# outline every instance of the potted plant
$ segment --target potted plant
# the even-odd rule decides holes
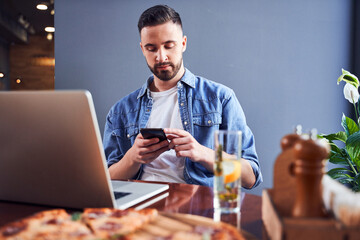
[[[337,83],[338,84],[343,81],[345,82],[344,90],[344,96],[354,107],[356,117],[355,121],[344,114],[342,116],[341,124],[344,130],[336,133],[325,135],[321,135],[321,137],[327,139],[331,147],[331,153],[330,151],[329,161],[334,164],[341,165],[342,167],[333,168],[327,172],[330,177],[350,187],[355,192],[360,192],[360,130],[359,132],[360,124],[359,116],[360,112],[358,86],[359,88],[359,80],[355,75],[346,70],[342,69],[342,75],[338,78]]]

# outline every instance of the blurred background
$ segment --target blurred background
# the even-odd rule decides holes
[[[55,63],[54,54],[54,0],[48,0],[40,1],[38,0],[1,0],[0,5],[0,90],[20,90],[31,89],[35,90],[46,89],[54,89],[54,67]]]
[[[150,75],[139,45],[140,40],[137,25],[138,18],[145,9],[157,4],[166,4],[175,9],[182,17],[184,32],[188,39],[188,46],[184,56],[184,65],[193,73],[224,84],[233,88],[247,116],[247,121],[255,136],[257,149],[265,182],[250,193],[261,194],[262,188],[272,188],[274,162],[280,151],[280,140],[284,135],[292,132],[297,124],[301,124],[305,133],[316,127],[319,133],[333,133],[341,130],[340,122],[342,113],[349,115],[352,107],[343,97],[343,84],[337,86],[336,81],[341,74],[341,67],[360,77],[360,3],[355,0],[252,0],[232,0],[222,1],[212,0],[172,1],[140,0],[133,1],[61,0],[54,1],[24,0],[2,0],[0,7],[0,72],[4,75],[0,80],[0,90],[36,89],[88,89],[93,96],[99,124],[102,132],[108,111],[115,102],[141,86]],[[45,31],[45,27],[55,25],[56,35]],[[47,10],[40,10],[35,7],[42,2],[47,6]],[[56,60],[55,77],[54,81],[54,55]],[[23,20],[29,23],[28,27],[22,24]],[[38,22],[36,15],[44,18]]]

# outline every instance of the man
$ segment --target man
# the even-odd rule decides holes
[[[262,181],[262,177],[256,152],[253,134],[247,125],[243,111],[233,91],[222,85],[194,75],[184,67],[182,56],[187,44],[187,38],[183,35],[182,24],[179,14],[166,5],[157,5],[146,10],[140,17],[138,25],[141,40],[140,46],[149,68],[153,74],[141,88],[123,98],[112,107],[108,115],[104,133],[104,146],[109,168],[111,179],[136,179],[185,183],[212,186],[213,182],[213,164],[215,159],[214,146],[214,131],[220,129],[239,130],[243,131],[243,144],[241,178],[243,187],[250,188],[257,186]],[[164,128],[169,140],[159,142],[158,138],[144,139],[138,129],[148,127]]]

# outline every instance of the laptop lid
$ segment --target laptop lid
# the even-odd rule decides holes
[[[87,91],[19,91],[15,92],[0,92],[0,200],[14,201],[73,208],[98,207],[119,207],[123,208],[130,207],[125,203],[118,200],[122,207],[116,204],[110,180],[91,94]],[[140,196],[156,194],[167,189],[168,185],[151,184],[159,187],[140,194]],[[136,187],[131,187],[134,192],[141,191]],[[116,190],[121,193],[121,188]]]

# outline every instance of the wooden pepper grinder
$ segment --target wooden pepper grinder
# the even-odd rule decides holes
[[[292,170],[294,165],[295,160],[293,148],[297,141],[301,140],[302,129],[301,125],[297,125],[294,133],[288,134],[283,137],[280,142],[282,150],[281,154],[277,158],[274,164],[274,172],[273,177],[274,177],[272,193],[272,198],[275,206],[280,215],[288,217],[292,215],[292,209],[294,205],[295,201],[295,197],[296,191],[295,187],[296,185],[295,177]]]
[[[294,151],[295,161],[293,170],[296,180],[296,198],[292,213],[293,217],[303,217],[307,218],[318,217],[324,217],[325,213],[323,205],[321,190],[321,181],[325,171],[325,165],[324,161],[329,155],[330,148],[328,143],[317,139],[317,135],[316,130],[312,130],[308,139],[300,139],[294,146]]]
[[[286,135],[282,138],[280,143],[281,145],[282,150],[285,151],[285,150],[293,147],[298,140],[300,140],[302,132],[302,127],[301,125],[297,125],[295,129],[295,133]]]

